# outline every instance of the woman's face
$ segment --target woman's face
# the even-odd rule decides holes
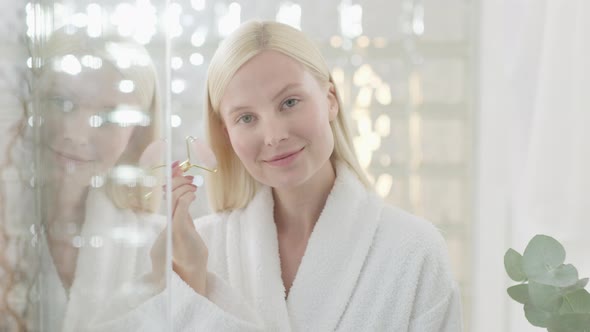
[[[41,80],[43,89],[41,104],[44,121],[42,128],[44,157],[47,162],[46,168],[51,169],[50,178],[84,186],[88,186],[93,175],[103,174],[115,165],[125,150],[135,126],[117,122],[118,117],[125,119],[125,110],[134,109],[142,110],[134,93],[125,93],[120,91],[121,75],[112,68],[104,67],[99,70],[84,70],[76,76],[61,72],[52,73],[50,78]]]
[[[334,140],[329,121],[335,120],[338,110],[338,104],[332,85],[321,85],[313,75],[308,72],[302,64],[284,54],[274,51],[263,51],[242,66],[231,80],[220,103],[220,110],[230,142],[236,154],[253,178],[264,184],[277,188],[287,188],[303,184],[328,163],[334,147]]]

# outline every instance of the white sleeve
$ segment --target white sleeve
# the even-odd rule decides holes
[[[412,320],[409,331],[429,331],[452,332],[459,332],[463,331],[459,289],[456,285],[448,296],[433,306],[426,312]]]
[[[207,282],[207,297],[198,294],[174,272],[172,276],[171,285],[165,289],[158,292],[144,287],[144,291],[140,291],[133,295],[121,296],[103,313],[94,321],[89,331],[143,331],[152,331],[156,332],[169,331],[172,325],[172,331],[214,331],[225,332],[236,331],[252,332],[264,331],[264,326],[250,307],[235,290],[224,281],[213,273],[209,272]],[[167,311],[169,303],[170,307],[171,318],[167,319]]]
[[[421,257],[422,263],[409,331],[416,332],[426,331],[459,332],[463,331],[461,301],[459,288],[452,275],[446,243],[438,231],[434,232],[432,227],[429,232],[425,233],[424,241],[425,251]]]

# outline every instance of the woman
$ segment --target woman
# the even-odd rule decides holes
[[[208,194],[214,213],[193,222],[187,207],[196,198],[196,189],[176,166],[173,173],[173,273],[170,287],[174,330],[225,331],[461,331],[461,319],[458,288],[451,276],[443,238],[431,224],[386,204],[371,191],[355,157],[338,93],[323,58],[313,43],[299,31],[283,24],[271,22],[247,22],[222,43],[212,59],[208,73],[206,118],[209,139],[218,161],[218,172],[208,179]],[[165,330],[164,321],[146,319],[159,316],[169,293],[163,292],[153,297],[144,294],[136,303],[116,306],[102,316],[103,329],[126,331]],[[163,247],[154,247],[154,259],[160,259]]]
[[[89,38],[83,30],[73,32],[62,29],[52,33],[51,37],[41,45],[38,56],[42,65],[33,72],[32,97],[26,118],[32,125],[17,138],[28,156],[20,156],[17,167],[36,160],[32,191],[23,188],[18,204],[21,209],[32,211],[6,215],[2,228],[8,249],[3,254],[14,263],[4,265],[2,288],[0,292],[3,298],[3,329],[14,330],[80,331],[113,291],[149,271],[149,245],[163,226],[163,220],[152,213],[158,208],[159,198],[152,176],[140,167],[142,154],[158,136],[159,103],[155,70],[145,49],[139,45],[113,36]],[[38,264],[30,264],[36,257]]]

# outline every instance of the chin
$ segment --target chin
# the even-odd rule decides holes
[[[302,185],[308,181],[312,177],[299,174],[292,174],[288,175],[284,175],[275,177],[272,179],[267,179],[267,185],[273,188],[280,189],[290,189],[298,187]]]

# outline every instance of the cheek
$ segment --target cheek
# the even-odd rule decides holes
[[[50,141],[58,138],[59,134],[64,132],[63,122],[63,118],[59,118],[55,116],[45,116],[43,119],[43,123],[41,127],[41,133],[44,138],[50,140]]]
[[[99,154],[99,157],[105,166],[110,167],[114,165],[124,152],[128,144],[134,129],[133,127],[123,128],[118,127],[108,130],[106,130],[95,136],[95,147]]]
[[[229,139],[232,147],[235,153],[242,162],[242,163],[246,164],[256,159],[257,157],[259,144],[256,141],[256,137],[250,133],[247,133],[238,128],[239,129],[230,129],[228,132]]]
[[[310,139],[315,140],[319,138],[323,138],[328,135],[331,136],[331,134],[328,116],[326,110],[320,107],[316,106],[315,108],[311,109],[307,113],[305,117],[301,117],[297,127],[299,134]]]

